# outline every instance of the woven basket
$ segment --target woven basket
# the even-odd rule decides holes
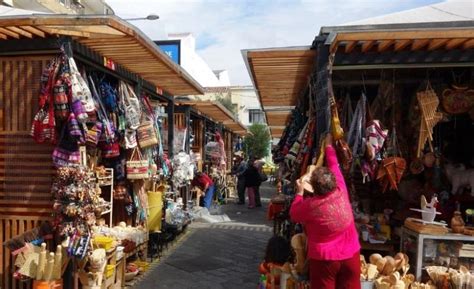
[[[148,160],[143,160],[142,154],[138,148],[135,148],[133,151],[129,161],[126,162],[127,179],[135,180],[136,179],[145,179],[149,178],[149,171],[148,173],[149,164]]]
[[[157,145],[158,144],[158,140],[155,128],[152,121],[144,121],[137,130],[138,137],[138,141],[141,148],[144,148]]]

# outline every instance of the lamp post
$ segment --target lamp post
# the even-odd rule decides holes
[[[145,17],[131,18],[125,19],[123,20],[130,21],[147,20],[158,20],[159,18],[160,17],[156,14],[149,14],[149,15]]]

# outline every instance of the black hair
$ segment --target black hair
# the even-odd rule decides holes
[[[291,250],[289,242],[284,238],[280,236],[274,236],[270,238],[267,244],[265,256],[264,260],[267,262],[282,264],[286,263],[290,259],[291,255]]]

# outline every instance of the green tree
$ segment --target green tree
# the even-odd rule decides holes
[[[270,151],[270,143],[271,139],[269,131],[265,124],[258,124],[256,123],[251,125],[248,129],[249,133],[244,139],[244,145],[247,156],[252,156],[258,158],[262,158],[268,156]]]

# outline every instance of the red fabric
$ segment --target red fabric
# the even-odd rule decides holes
[[[360,274],[360,261],[359,252],[357,252],[350,258],[345,260],[335,261],[313,260],[309,260],[310,278],[311,288],[314,289],[361,289]]]
[[[275,269],[279,269],[281,270],[283,265],[272,263],[270,263],[264,262],[259,265],[259,273],[261,274],[265,274],[265,275],[267,279],[266,286],[265,288],[271,289],[272,288],[276,289],[280,289],[280,280],[281,274],[272,274],[272,270]],[[272,287],[273,279],[275,282],[274,287]]]
[[[196,186],[200,188],[204,192],[206,188],[209,187],[214,184],[212,180],[207,174],[203,173],[201,173],[201,175],[197,177],[195,177],[192,181],[192,186]]]
[[[308,258],[318,260],[344,260],[352,257],[354,253],[360,250],[359,237],[355,227],[354,219],[346,185],[338,163],[335,149],[331,146],[327,146],[325,150],[326,161],[329,168],[335,176],[337,184],[336,190],[324,196],[317,196],[305,199],[301,196],[297,195],[290,208],[290,213],[291,219],[295,222],[303,224],[308,238]]]
[[[267,214],[267,219],[269,220],[273,220],[277,214],[284,210],[284,204],[275,204],[271,202],[270,203],[268,207]]]

